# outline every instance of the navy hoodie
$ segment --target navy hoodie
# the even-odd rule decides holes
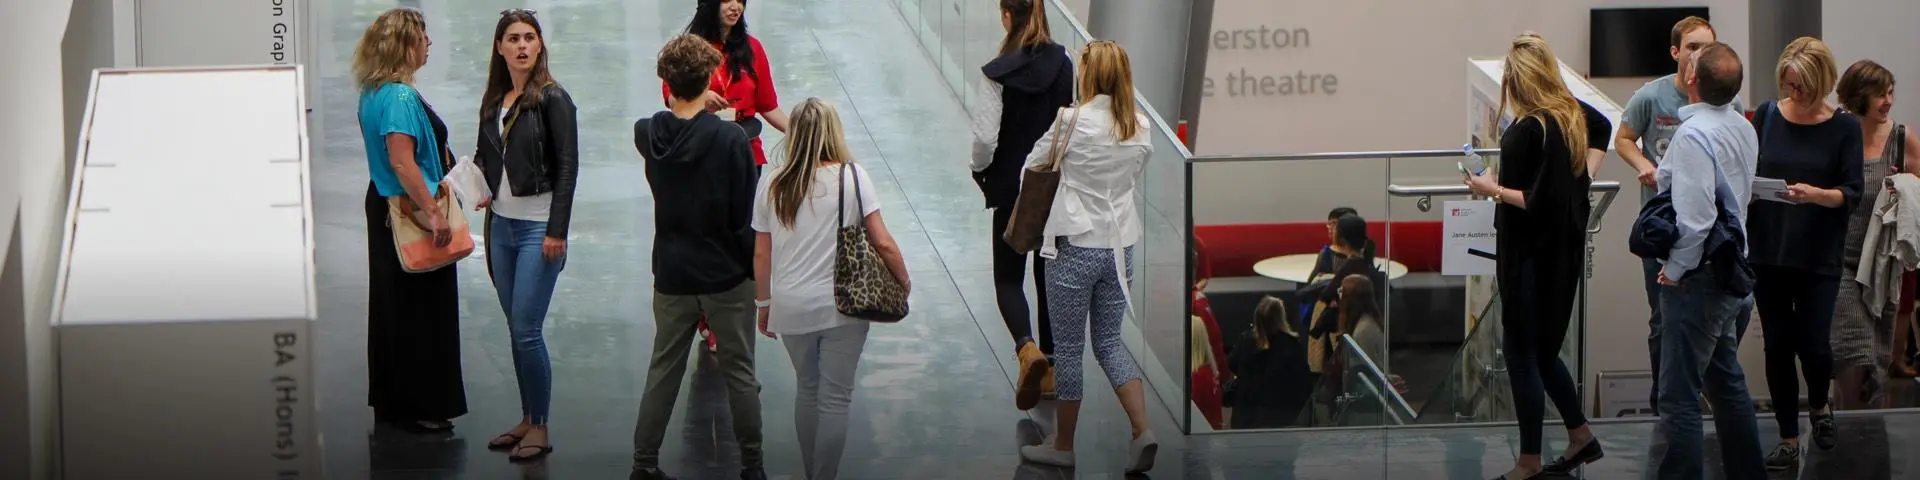
[[[1073,105],[1074,66],[1064,47],[1053,43],[1047,43],[1000,56],[980,68],[986,78],[1001,85],[1003,106],[998,142],[991,165],[981,174],[982,188],[989,208],[1010,208],[1018,195],[1021,175],[1028,155],[1055,120],[1060,109]]]
[[[704,111],[689,119],[678,118],[671,111],[663,111],[634,124],[634,142],[645,163],[645,174],[656,205],[652,262],[655,291],[667,295],[709,295],[729,291],[752,278],[753,234],[750,221],[758,173],[748,139],[741,127]]]

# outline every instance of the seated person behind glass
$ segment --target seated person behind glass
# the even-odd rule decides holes
[[[1342,217],[1348,215],[1357,215],[1357,211],[1349,207],[1337,207],[1329,211],[1326,221],[1329,243],[1319,253],[1308,277],[1309,281],[1319,280],[1321,276],[1333,273],[1342,261],[1359,253],[1356,248],[1341,243],[1338,228],[1338,220]],[[1364,237],[1364,229],[1360,235]]]

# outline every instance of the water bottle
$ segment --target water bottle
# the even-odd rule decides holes
[[[1464,158],[1458,165],[1461,172],[1466,175],[1475,176],[1483,174],[1486,169],[1486,163],[1484,158],[1476,152],[1471,143],[1462,146]]]

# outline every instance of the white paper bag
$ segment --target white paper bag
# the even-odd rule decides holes
[[[472,160],[471,156],[462,156],[458,160],[456,165],[446,174],[447,182],[452,188],[463,206],[473,208],[490,199],[490,190],[479,167]]]

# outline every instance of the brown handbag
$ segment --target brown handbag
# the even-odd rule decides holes
[[[1074,114],[1068,122],[1063,134],[1054,136],[1050,145],[1047,164],[1031,166],[1024,170],[1019,192],[1003,238],[1014,251],[1024,254],[1032,252],[1040,248],[1044,240],[1044,228],[1048,220],[1061,179],[1060,168],[1081,111],[1074,107]],[[1063,115],[1056,115],[1056,126],[1058,121]]]

